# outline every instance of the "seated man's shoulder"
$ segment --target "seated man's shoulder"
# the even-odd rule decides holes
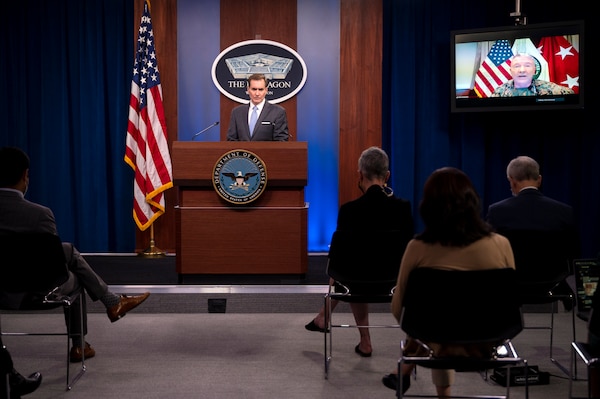
[[[541,195],[543,196],[539,196],[540,201],[543,201],[549,204],[553,205],[557,207],[568,208],[572,208],[572,206],[566,203],[552,197],[545,195]]]
[[[52,210],[48,207],[38,203],[29,201],[26,201],[27,204],[29,208],[29,210],[27,211],[31,212],[31,210],[36,210],[39,212],[48,213],[53,214]]]
[[[490,211],[500,209],[507,206],[511,206],[515,201],[515,197],[509,197],[490,204],[489,209]]]

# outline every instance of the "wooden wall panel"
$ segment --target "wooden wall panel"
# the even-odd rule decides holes
[[[257,0],[253,1],[241,0],[221,0],[220,43],[221,51],[238,42],[249,40],[272,40],[286,45],[297,51],[297,15],[296,0]],[[220,107],[220,131],[221,139],[225,141],[231,111],[238,103],[221,94]],[[296,132],[297,119],[296,106],[296,96],[279,104],[286,108],[291,141],[298,140]]]
[[[361,194],[357,186],[357,160],[362,150],[373,145],[381,146],[382,140],[382,50],[383,20],[382,15],[383,9],[381,0],[370,1],[366,0],[341,0],[340,37],[340,107],[339,168],[339,203],[341,204],[356,198]]]

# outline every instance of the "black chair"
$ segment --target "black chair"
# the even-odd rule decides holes
[[[70,374],[69,343],[73,335],[71,331],[70,308],[79,300],[80,319],[81,323],[79,331],[83,331],[85,292],[82,288],[69,295],[58,295],[56,289],[68,279],[68,270],[61,240],[58,236],[50,234],[30,233],[17,233],[5,235],[0,235],[0,251],[2,255],[2,266],[0,270],[0,309],[5,314],[49,310],[62,307],[66,318],[67,327],[65,332],[44,331],[40,332],[8,332],[3,329],[0,317],[0,335],[9,336],[62,335],[66,336],[66,389],[71,390],[76,381],[86,372],[85,357],[81,363],[81,370],[71,379]],[[84,353],[84,340],[82,339],[82,353]]]
[[[509,239],[514,255],[517,274],[517,289],[523,305],[547,305],[550,316],[550,321],[548,325],[525,326],[524,329],[548,330],[550,334],[549,356],[552,362],[566,374],[570,374],[569,369],[561,364],[554,356],[554,314],[558,312],[560,301],[571,313],[572,342],[576,340],[576,329],[575,319],[576,297],[570,286],[568,279],[573,273],[570,266],[575,252],[573,238],[565,233],[561,232],[530,230],[509,230],[498,232]]]
[[[408,336],[420,345],[423,355],[404,354],[406,340],[401,342],[401,355],[398,362],[398,370],[402,369],[402,364],[413,364],[428,368],[453,369],[459,372],[484,372],[486,380],[488,370],[506,366],[507,381],[510,381],[510,368],[527,363],[518,354],[511,340],[523,330],[523,318],[520,305],[513,295],[516,281],[516,271],[510,268],[469,271],[455,271],[422,267],[411,272],[403,300],[403,311],[401,326]],[[472,354],[460,356],[435,353],[426,342],[471,347],[483,345],[496,348],[485,353]],[[399,378],[397,397],[425,397],[425,395],[402,394],[402,378]],[[451,396],[458,397],[498,398],[498,396]],[[506,398],[510,397],[510,384],[506,385]],[[528,394],[528,379],[525,375],[525,387]]]
[[[327,273],[335,282],[325,296],[325,319],[324,352],[325,378],[328,378],[329,366],[332,358],[333,336],[333,328],[399,328],[399,324],[371,324],[367,326],[361,326],[350,324],[334,324],[331,308],[331,299],[349,303],[390,303],[396,283],[400,263],[406,244],[406,239],[401,231],[388,230],[380,231],[354,231],[338,230],[333,233],[328,256]]]

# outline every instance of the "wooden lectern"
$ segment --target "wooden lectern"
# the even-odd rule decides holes
[[[172,149],[173,181],[177,189],[178,201],[176,208],[176,269],[179,274],[306,274],[308,261],[307,244],[307,221],[308,207],[304,200],[304,188],[307,183],[307,142],[210,142],[174,141]],[[239,205],[228,202],[217,193],[213,184],[214,167],[224,154],[237,149],[250,151],[260,158],[266,167],[267,181],[265,189],[257,199],[246,205]]]

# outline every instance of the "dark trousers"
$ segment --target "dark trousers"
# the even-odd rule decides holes
[[[104,295],[108,292],[108,286],[101,277],[97,275],[76,248],[70,243],[64,242],[63,248],[68,265],[69,273],[69,278],[65,283],[60,286],[59,292],[68,295],[80,287],[83,287],[93,301],[99,300]],[[69,310],[65,310],[65,319],[68,323],[68,317],[70,317],[72,335],[79,335],[81,332],[80,306],[83,307],[83,335],[87,335],[87,313],[85,295],[82,295],[81,302],[77,301],[71,306]]]

